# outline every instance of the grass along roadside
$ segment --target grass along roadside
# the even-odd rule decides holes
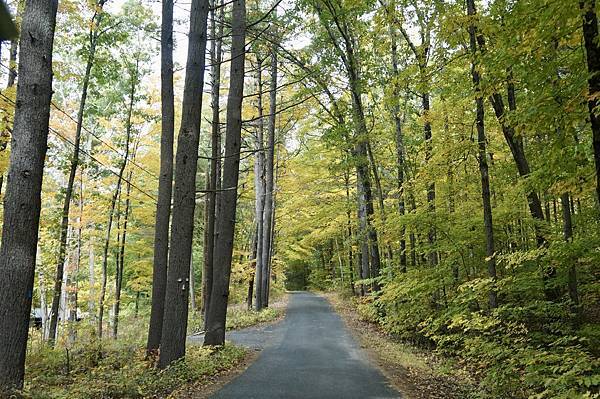
[[[401,343],[385,332],[377,325],[362,319],[356,311],[358,298],[345,298],[336,293],[328,293],[324,295],[344,321],[370,359],[377,365],[390,381],[402,394],[405,399],[459,399],[468,397],[472,384],[467,373],[450,360],[441,358],[432,353]]]
[[[283,318],[287,306],[288,296],[287,294],[281,297],[276,301],[270,304],[269,307],[259,311],[252,309],[247,309],[246,304],[238,304],[230,306],[227,311],[226,330],[234,330],[241,329],[258,325],[277,321]],[[198,334],[203,332],[203,319],[201,313],[195,312],[193,316],[192,314],[188,323],[188,334],[193,335]]]

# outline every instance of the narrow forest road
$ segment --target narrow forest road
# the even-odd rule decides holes
[[[258,359],[242,374],[214,394],[212,398],[258,398],[262,399],[283,398],[287,399],[300,398],[400,398],[399,394],[389,386],[384,376],[368,362],[365,354],[350,335],[343,322],[325,299],[314,294],[303,292],[291,293],[286,318],[276,325],[231,332],[226,339],[241,345],[257,348],[264,348]]]

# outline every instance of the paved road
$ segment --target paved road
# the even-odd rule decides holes
[[[290,300],[285,319],[277,325],[234,332],[229,334],[227,339],[240,344],[255,348],[264,348],[260,356],[246,371],[215,394],[214,399],[234,398],[281,399],[339,398],[343,399],[360,398],[400,398],[399,394],[390,387],[382,374],[368,363],[365,355],[347,331],[342,320],[332,309],[326,300],[316,295],[304,292],[290,294]]]

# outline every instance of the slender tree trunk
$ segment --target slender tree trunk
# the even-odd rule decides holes
[[[247,305],[247,309],[250,310],[252,309],[253,303],[254,288],[256,268],[257,251],[258,231],[258,222],[254,229],[253,239],[252,237],[251,247],[252,251],[250,255],[250,259],[254,264],[254,272],[251,277],[248,283],[247,300],[246,299]]]
[[[115,300],[113,320],[113,338],[116,339],[118,335],[119,316],[120,312],[121,298],[122,286],[124,270],[127,233],[128,223],[130,211],[131,193],[131,183],[133,176],[133,171],[130,169],[128,176],[128,180],[126,184],[126,194],[124,219],[119,251],[120,251],[119,258],[121,262],[117,262],[117,267],[115,283]],[[137,143],[132,154],[132,160],[134,160],[137,149]]]
[[[237,204],[237,189],[239,174],[242,119],[242,109],[244,82],[245,58],[246,18],[246,8],[244,0],[234,0],[232,18],[232,37],[230,85],[227,108],[226,148],[223,181],[224,191],[221,196],[222,206],[218,223],[219,239],[216,243],[215,252],[215,264],[213,288],[211,298],[208,326],[204,341],[204,345],[224,345],[226,316],[228,298]]]
[[[20,41],[19,79],[8,176],[0,252],[0,395],[23,387],[24,370],[35,268],[41,200],[41,190],[44,161],[46,155],[52,87],[52,54],[57,6],[57,0],[29,0],[26,4],[21,30],[28,33]]]
[[[202,104],[202,94],[204,83],[205,55],[207,42],[207,22],[210,5],[208,0],[193,0],[191,6],[189,40],[181,124],[177,148],[175,172],[175,182],[169,258],[161,348],[160,352],[159,367],[164,368],[173,362],[185,356],[189,294],[189,270],[192,245],[196,191],[196,179]]]
[[[174,117],[173,56],[173,0],[162,0],[161,50],[161,106],[162,122],[159,188],[156,212],[153,271],[151,313],[150,317],[147,347],[147,354],[156,353],[160,346],[162,334],[163,323],[165,294],[167,281],[167,270],[169,246],[169,227],[173,178]]]
[[[16,80],[17,74],[17,66],[18,42],[17,40],[12,40],[11,43],[9,53],[9,67],[7,84],[7,88],[14,86]]]
[[[588,80],[588,104],[592,133],[592,141],[593,145],[596,174],[596,194],[600,202],[600,118],[596,112],[598,104],[598,92],[600,92],[600,48],[598,45],[598,21],[596,13],[596,0],[580,0],[579,3],[582,14],[582,27],[586,53],[586,57],[589,77]]]
[[[193,250],[192,253],[190,257],[190,273],[189,277],[190,283],[190,304],[192,311],[192,312],[196,312],[197,308],[195,289],[195,273],[193,257]]]
[[[103,251],[102,272],[102,278],[100,290],[100,295],[98,305],[98,325],[97,329],[98,337],[102,339],[103,333],[104,303],[106,293],[107,278],[108,268],[108,256],[113,220],[117,201],[120,195],[124,172],[127,166],[130,153],[130,146],[132,130],[132,116],[135,99],[136,90],[139,78],[139,60],[137,60],[135,69],[131,74],[129,101],[126,122],[126,130],[125,153],[117,177],[116,187],[112,197],[109,212]]]
[[[263,237],[265,234],[265,225],[264,221],[265,215],[266,184],[265,179],[265,160],[264,137],[263,94],[262,67],[263,60],[257,54],[257,82],[258,88],[257,103],[258,119],[257,118],[258,127],[256,133],[254,169],[255,197],[255,217],[257,225],[257,232],[256,255],[255,269],[256,301],[255,305],[257,311],[261,310],[264,306],[264,289],[265,269],[263,261],[264,243]]]
[[[220,100],[222,49],[222,44],[224,11],[223,0],[220,1],[221,8],[217,19],[214,7],[217,0],[213,0],[213,10],[211,10],[211,34],[212,38],[211,47],[211,79],[211,106],[212,110],[210,175],[206,199],[206,214],[202,292],[202,302],[204,318],[204,330],[206,330],[206,322],[209,302],[212,289],[215,239],[215,227],[217,192],[217,186],[220,179],[219,173],[219,167],[221,151]]]
[[[398,199],[398,209],[401,216],[405,215],[404,186],[404,170],[405,166],[404,143],[404,137],[402,128],[403,122],[400,116],[400,108],[399,99],[400,93],[398,89],[398,85],[394,83],[393,94],[393,107],[392,107],[395,131],[396,160],[397,164],[397,177]],[[393,23],[390,23],[391,52],[392,54],[392,70],[394,79],[399,75],[398,58],[397,41],[395,28]],[[401,272],[407,272],[406,241],[406,229],[403,225],[401,232],[400,245],[400,268]]]
[[[568,270],[568,283],[569,295],[578,320],[581,316],[580,299],[579,301],[578,284],[577,271],[575,263],[572,260]],[[573,237],[573,232],[572,215],[569,204],[570,204],[570,197],[567,191],[560,196],[561,201],[563,228],[563,237],[566,242],[571,242]]]
[[[69,223],[69,215],[71,202],[77,169],[79,165],[79,159],[83,121],[92,67],[94,63],[96,47],[99,34],[99,30],[102,18],[102,8],[106,0],[99,0],[95,6],[95,11],[90,23],[89,42],[89,50],[85,73],[83,79],[81,95],[77,119],[73,153],[71,157],[70,167],[65,194],[62,212],[60,232],[58,256],[56,266],[56,273],[51,313],[49,340],[50,345],[53,346],[57,331],[58,317],[58,311],[63,281],[64,268],[67,245],[67,234]]]
[[[262,280],[262,302],[263,306],[268,306],[269,294],[270,271],[271,255],[271,243],[273,230],[274,196],[274,175],[275,153],[276,120],[277,110],[277,92],[278,70],[278,60],[275,48],[271,48],[271,71],[270,94],[270,107],[268,127],[268,138],[266,154],[265,177],[265,199],[263,216],[262,257],[262,265],[263,269]]]
[[[476,111],[476,122],[478,141],[478,160],[481,178],[483,211],[486,241],[486,259],[488,266],[488,274],[492,281],[492,287],[489,293],[489,304],[492,309],[498,306],[496,287],[496,267],[494,241],[492,211],[490,191],[489,171],[487,159],[486,138],[484,120],[484,101],[480,83],[480,78],[477,61],[477,50],[476,35],[477,29],[472,22],[468,28],[470,40],[470,48],[472,56],[471,75],[475,93]],[[471,17],[476,16],[475,0],[467,0],[467,15]]]
[[[96,294],[95,285],[95,263],[94,242],[94,238],[92,235],[89,242],[88,268],[89,278],[89,291],[88,312],[93,323],[95,316],[96,311],[95,306],[95,298]]]

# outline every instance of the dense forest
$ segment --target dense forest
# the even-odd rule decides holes
[[[472,398],[591,398],[600,395],[600,52],[596,0],[231,0],[11,0],[0,4],[0,219],[0,396],[17,392],[24,397],[160,397],[182,384],[232,366],[244,353],[225,342],[225,330],[279,316],[272,306],[288,290],[337,291],[356,313],[398,341],[454,361],[472,375]],[[187,336],[203,331],[204,348],[186,344]]]

